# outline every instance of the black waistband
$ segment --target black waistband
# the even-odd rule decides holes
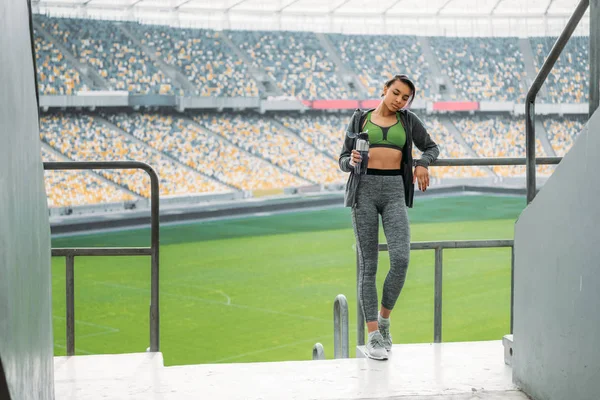
[[[367,169],[367,175],[371,175],[392,176],[396,176],[401,175],[401,170],[399,169],[390,170],[374,169]]]

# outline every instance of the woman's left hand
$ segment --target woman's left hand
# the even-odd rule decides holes
[[[429,178],[428,169],[424,167],[420,166],[416,166],[414,171],[413,178],[413,185],[417,180],[418,182],[418,186],[420,190],[424,192],[427,188],[429,185]]]

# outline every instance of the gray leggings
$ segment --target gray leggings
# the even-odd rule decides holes
[[[357,246],[359,266],[358,283],[358,295],[366,322],[378,321],[378,301],[376,283],[376,276],[378,264],[379,222],[380,213],[389,250],[390,264],[390,269],[384,282],[381,305],[386,308],[392,310],[401,291],[405,281],[410,255],[410,234],[408,217],[404,194],[403,181],[401,176],[361,175],[357,193],[357,203],[352,210],[353,224]]]

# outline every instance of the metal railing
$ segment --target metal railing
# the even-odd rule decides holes
[[[313,348],[312,357],[313,360],[324,360],[326,359],[323,345],[320,343],[316,343]]]
[[[142,169],[150,176],[151,184],[151,247],[123,248],[52,248],[52,256],[66,257],[66,324],[67,356],[75,355],[75,342],[74,265],[76,256],[151,256],[151,293],[149,318],[150,332],[150,352],[158,352],[160,347],[159,288],[159,182],[157,174],[150,165],[141,162],[127,161],[113,161],[109,162],[43,162],[44,170],[90,170],[113,169]]]
[[[335,297],[334,306],[334,359],[343,358],[349,358],[349,315],[347,299],[342,293]]]
[[[434,289],[434,334],[433,332],[434,343],[441,343],[442,339],[442,309],[443,304],[442,300],[443,282],[443,249],[450,249],[498,248],[511,248],[511,289],[510,322],[510,332],[512,333],[513,320],[514,264],[514,240],[465,240],[463,241],[441,241],[419,242],[411,242],[410,250],[435,250]],[[357,288],[357,345],[365,345],[364,317]],[[379,244],[379,251],[388,251],[388,244]],[[357,253],[357,276],[359,272],[358,258],[358,250]]]
[[[563,31],[556,41],[548,56],[544,62],[532,84],[527,94],[525,103],[526,113],[526,159],[527,205],[535,198],[536,192],[536,178],[535,137],[535,100],[539,91],[544,83],[557,60],[586,11],[589,5],[589,0],[581,0],[566,25]],[[597,99],[598,87],[594,87],[590,84],[590,100]],[[590,55],[594,62],[593,57],[596,53],[595,43],[590,48]],[[590,72],[597,71],[597,66],[592,67],[592,62],[590,65]],[[592,74],[592,81],[597,82]],[[590,110],[594,106],[590,103]],[[590,38],[595,37],[592,34]]]

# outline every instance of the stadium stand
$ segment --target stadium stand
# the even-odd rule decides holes
[[[138,94],[174,94],[175,90],[169,78],[165,76],[159,68],[133,44],[131,40],[122,33],[114,22],[107,21],[52,18],[38,16],[38,22],[57,39],[61,41],[80,62],[93,66],[98,72],[109,84],[112,90],[123,90]]]
[[[73,95],[80,91],[86,91],[90,89],[82,82],[79,72],[68,63],[61,51],[34,30],[35,48],[39,90],[40,93],[46,95]]]
[[[295,132],[310,144],[327,151],[330,156],[337,159],[341,150],[342,139],[350,116],[345,115],[341,116],[336,114],[308,115],[285,115],[277,117],[285,127]],[[424,121],[429,132],[434,140],[439,143],[441,148],[440,157],[446,158],[451,157],[468,157],[466,151],[455,139],[438,119],[428,115]],[[477,177],[487,175],[481,168],[463,167],[436,167],[431,169],[431,175],[439,178],[456,177]],[[415,156],[419,156],[420,152],[413,146]]]
[[[121,202],[134,200],[134,196],[109,184],[91,173],[83,171],[45,171],[44,175],[45,181],[45,186],[48,199],[48,207],[63,207],[104,203]],[[60,161],[54,154],[42,147],[41,155],[43,162]]]
[[[542,120],[552,146],[557,156],[564,156],[571,147],[576,136],[584,127],[587,118],[580,116],[576,117],[555,117],[551,118],[547,117]]]
[[[479,157],[525,157],[525,119],[515,119],[504,116],[483,116],[451,118],[456,127]],[[494,166],[492,171],[501,176],[523,176],[525,172],[525,166]],[[550,175],[554,167],[547,165],[540,165],[536,168],[540,175]],[[536,139],[536,155],[541,156],[546,156],[539,139]]]
[[[262,190],[307,185],[306,181],[282,171],[271,164],[257,157],[253,157],[222,139],[219,139],[203,130],[191,121],[177,116],[159,114],[141,113],[127,114],[122,113],[118,114],[105,115],[108,119],[122,129],[147,143],[156,149],[199,171],[220,181],[244,190]]]
[[[301,115],[295,113],[280,115],[276,117],[286,128],[300,136],[303,140],[321,150],[326,152],[331,158],[338,159],[341,149],[346,127],[351,116],[347,114],[313,114],[309,115],[305,114]]]
[[[548,101],[552,103],[580,103],[588,101],[589,91],[589,62],[588,37],[577,37],[573,36],[569,41],[553,68],[545,84],[548,92]],[[556,37],[533,37],[529,39],[531,44],[537,71],[539,70],[556,41]]]
[[[203,29],[186,29],[134,23],[122,23],[166,62],[181,71],[198,90],[194,95],[224,97],[259,96],[257,85],[248,72],[249,67],[230,49],[223,39],[224,34],[249,57],[254,67],[265,71],[285,94],[306,100],[357,98],[358,93],[350,93],[337,74],[336,67],[315,35],[309,32],[237,31],[222,32]],[[48,17],[36,14],[35,19],[80,61],[94,68],[108,83],[113,90],[125,90],[138,94],[183,94],[183,89],[176,88],[168,77],[121,31],[117,22]],[[456,100],[485,101],[524,101],[526,90],[523,86],[525,69],[517,38],[476,38],[432,37],[430,43],[444,73],[449,76],[457,90]],[[414,79],[419,91],[418,99],[432,100],[428,77],[431,73],[416,36],[326,34],[342,60],[358,76],[372,97],[378,98],[384,81],[395,73],[406,73]],[[588,94],[588,37],[573,37],[555,66],[546,84],[550,103],[586,102]],[[43,94],[68,94],[87,89],[77,71],[66,62],[58,49],[40,36],[36,35],[38,74]],[[541,66],[556,39],[552,37],[532,37],[530,41],[537,69]]]
[[[104,109],[102,117],[139,140],[103,124],[96,114],[75,112],[48,114],[42,117],[42,140],[73,160],[133,159],[150,163],[160,172],[162,196],[241,190],[270,190],[314,184],[344,183],[347,176],[336,167],[349,111],[263,114],[236,111],[177,114],[166,112]],[[325,99],[356,99],[358,95],[341,83],[336,68],[316,35],[310,32],[266,31],[217,31],[202,29],[186,29],[126,22],[53,18],[36,14],[36,21],[81,62],[95,70],[113,90],[125,90],[135,94],[183,94],[160,69],[121,29],[119,23],[164,62],[180,71],[197,90],[186,95],[221,97],[257,97],[260,90],[248,71],[253,67],[266,72],[285,94],[306,100]],[[459,100],[484,101],[524,101],[525,90],[522,86],[525,71],[517,38],[466,38],[432,37],[430,42],[441,68],[452,79]],[[384,81],[395,73],[406,73],[413,78],[419,91],[417,98],[432,100],[429,82],[431,71],[416,36],[325,34],[340,58],[359,78],[373,98],[378,98]],[[477,155],[482,157],[525,156],[524,122],[511,117],[481,113],[467,116],[450,113],[446,116],[425,115],[423,120],[434,140],[440,144],[441,158],[469,157],[470,153],[446,127],[449,119]],[[45,95],[69,95],[90,90],[79,71],[68,60],[57,45],[38,32],[34,32],[39,89]],[[587,102],[587,37],[574,37],[557,63],[547,82],[549,102]],[[586,120],[582,117],[541,117],[551,143],[559,157],[566,153]],[[129,194],[103,182],[87,179],[77,187],[87,192],[71,202],[90,204],[128,198]],[[131,171],[102,172],[105,177],[145,197],[150,194],[146,174]],[[485,169],[466,167],[437,167],[430,170],[433,177],[442,178],[487,176]],[[538,69],[556,38],[529,38]],[[66,184],[72,180],[69,174],[57,173],[50,183],[59,189],[48,188],[58,206]],[[493,167],[499,177],[524,176],[525,167]],[[247,65],[230,47],[229,40],[251,59],[252,66]],[[541,176],[551,174],[552,166],[537,166]],[[537,155],[546,155],[538,140]],[[421,154],[415,147],[415,158]]]
[[[193,117],[197,122],[208,129],[219,134],[234,144],[294,174],[314,183],[339,183],[344,181],[346,177],[339,169],[337,161],[318,152],[299,137],[291,133],[286,132],[271,119],[248,113],[238,113],[226,115],[205,114]]]
[[[440,148],[440,153],[439,158],[470,158],[466,150],[447,129],[438,118],[431,116],[427,116],[423,120],[429,133]],[[486,171],[478,167],[445,167],[432,167],[430,171],[431,177],[444,178],[461,178],[482,177],[487,175]],[[421,153],[414,145],[413,148],[413,156],[419,159]]]
[[[418,91],[418,99],[431,99],[429,83],[427,79],[429,69],[421,50],[420,46],[415,36],[353,35],[327,34],[331,41],[339,52],[342,60],[351,68],[368,90],[370,96],[376,98],[380,96],[384,83],[392,76],[399,73],[407,74],[414,81]]]
[[[41,120],[42,140],[58,151],[74,160],[133,160],[144,161],[155,167],[161,179],[161,195],[177,195],[229,191],[234,190],[191,171],[163,156],[158,151],[195,170],[240,190],[266,190],[303,186],[312,183],[325,184],[346,182],[346,174],[340,172],[336,162],[348,116],[344,114],[309,113],[302,115],[286,113],[263,115],[248,113],[207,113],[188,115],[193,121],[177,114],[163,114],[147,112],[124,113],[106,113],[103,117],[146,144],[142,144],[129,136],[106,126],[92,114],[66,113],[44,115]],[[505,116],[485,115],[464,117],[455,115],[448,117],[476,154],[482,157],[524,157],[524,121]],[[542,120],[553,146],[560,157],[571,147],[574,136],[583,128],[584,118],[546,118]],[[423,118],[428,130],[441,149],[440,158],[464,158],[470,155],[448,130],[439,117],[430,115]],[[109,179],[145,197],[149,196],[149,185],[145,174],[133,171],[108,171],[101,173]],[[429,170],[433,178],[465,178],[486,176],[485,169],[469,167],[436,167]],[[128,197],[119,197],[112,186],[91,182],[84,184],[97,191],[77,200],[82,203],[105,202]],[[499,166],[492,170],[501,177],[524,176],[526,168]],[[538,173],[544,177],[552,172],[553,166],[538,166]],[[61,177],[51,183],[62,188],[69,177]],[[544,156],[541,141],[537,140],[537,155]],[[420,153],[415,147],[414,156],[419,157]],[[53,199],[52,204],[66,204]],[[76,188],[81,188],[81,184],[74,183]]]
[[[306,32],[240,31],[229,31],[228,36],[236,46],[248,54],[254,66],[263,69],[286,95],[293,96],[304,100],[325,99],[339,99],[356,98],[356,93],[349,93],[336,74],[336,66],[328,57],[327,53],[322,47],[314,33]]]
[[[434,52],[437,56],[443,72],[451,78],[457,90],[458,100],[485,101],[493,100],[498,101],[514,100],[523,101],[525,92],[521,83],[525,73],[522,55],[516,38],[463,38],[433,37],[430,41]]]
[[[146,162],[156,170],[160,180],[161,196],[231,191],[228,187],[210,180],[197,173],[192,172],[175,163],[169,159],[151,151],[149,147],[137,142],[118,131],[109,128],[99,123],[93,116],[79,113],[75,114],[59,113],[61,114],[44,115],[41,119],[40,138],[46,143],[61,153],[76,161],[96,161],[129,160]],[[150,180],[146,173],[136,170],[111,170],[100,172],[103,176],[146,198],[150,197]]]
[[[190,29],[177,29],[164,26],[142,25],[135,23],[128,23],[127,28],[139,38],[143,44],[152,48],[165,62],[178,68],[198,88],[197,95],[204,96],[234,97],[241,96],[258,96],[258,89],[255,81],[249,76],[247,66],[231,50],[221,37],[222,33],[210,30]]]

